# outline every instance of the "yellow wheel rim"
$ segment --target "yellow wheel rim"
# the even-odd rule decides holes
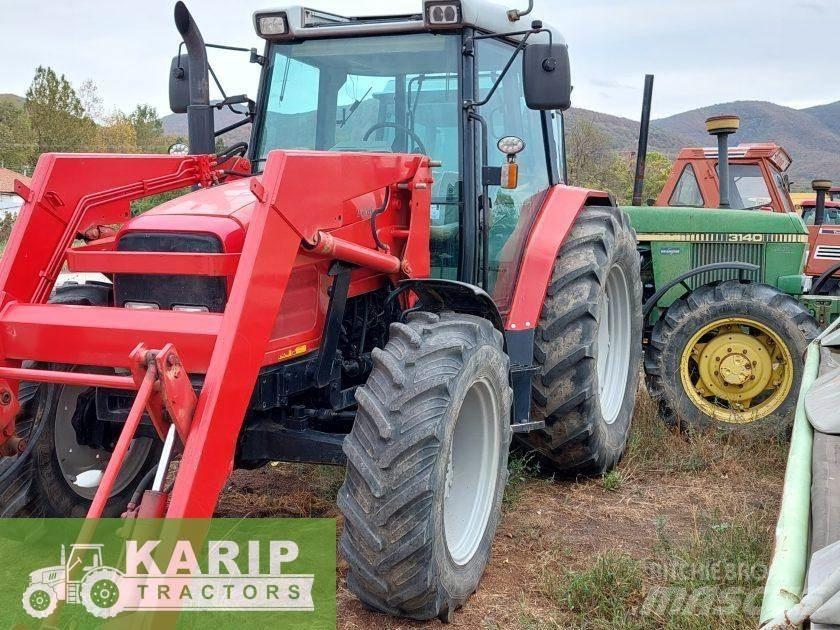
[[[770,415],[786,400],[793,386],[793,361],[789,349],[778,334],[760,322],[745,317],[733,317],[714,321],[698,331],[684,348],[680,364],[680,374],[683,387],[689,398],[702,412],[718,421],[736,424],[749,424]]]

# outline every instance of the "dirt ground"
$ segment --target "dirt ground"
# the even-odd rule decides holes
[[[664,426],[647,396],[641,394],[627,455],[614,473],[599,478],[558,480],[539,474],[530,460],[517,455],[511,459],[511,482],[506,495],[504,516],[495,540],[492,559],[477,593],[456,613],[450,628],[644,628],[743,627],[754,624],[754,611],[735,606],[701,614],[676,610],[644,612],[646,597],[658,587],[737,589],[744,592],[760,589],[772,544],[772,532],[780,498],[786,451],[785,439],[737,435],[684,435]],[[219,516],[326,516],[341,519],[334,501],[344,473],[339,469],[280,464],[253,471],[236,472],[219,504]],[[438,627],[441,622],[406,622],[366,611],[345,587],[343,562],[339,559],[338,600],[338,628],[347,629]],[[717,564],[759,567],[750,577],[693,575],[672,577],[649,569],[675,562],[698,568]]]

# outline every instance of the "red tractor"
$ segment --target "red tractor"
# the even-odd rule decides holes
[[[758,210],[787,213],[796,211],[790,192],[790,183],[787,172],[793,160],[785,149],[773,143],[742,144],[729,149],[727,138],[738,130],[741,121],[735,116],[719,116],[708,119],[707,126],[709,133],[718,137],[719,148],[685,148],[679,153],[665,186],[656,201],[657,206],[688,206]],[[802,216],[809,228],[810,238],[805,273],[813,279],[813,285],[804,289],[815,294],[840,295],[837,273],[840,268],[840,227],[835,227],[840,188],[833,188],[831,181],[815,180],[811,185],[817,193],[817,199],[802,201]],[[727,162],[719,165],[718,156],[725,152],[729,158]],[[721,167],[727,175],[720,177]],[[728,186],[722,185],[722,181],[728,181]]]
[[[254,25],[267,46],[250,58],[263,68],[258,98],[232,97],[210,104],[206,45],[183,2],[175,6],[175,22],[188,51],[174,60],[169,93],[174,111],[188,111],[190,155],[43,155],[28,186],[16,187],[26,201],[0,264],[0,439],[5,459],[0,467],[0,511],[64,516],[212,517],[222,488],[235,467],[254,468],[275,460],[346,465],[348,471],[337,501],[346,518],[340,547],[350,566],[348,584],[365,604],[382,612],[422,619],[450,616],[479,585],[499,518],[512,436],[563,473],[603,473],[617,463],[627,443],[639,376],[642,326],[640,273],[634,231],[609,194],[563,185],[562,116],[571,94],[567,46],[559,33],[539,22],[517,26],[523,13],[478,0],[426,0],[419,14],[354,19],[296,7],[254,14]],[[250,142],[214,156],[213,108],[245,106],[253,129]],[[187,187],[195,190],[131,219],[132,200]],[[73,272],[103,273],[110,282],[53,286],[64,267]],[[166,486],[171,460],[181,456],[173,486]]]

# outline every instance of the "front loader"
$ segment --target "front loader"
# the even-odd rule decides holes
[[[25,203],[0,266],[0,444],[0,511],[54,516],[211,517],[230,471],[281,461],[347,465],[338,503],[345,517],[340,549],[349,564],[348,586],[368,606],[397,616],[447,619],[475,590],[489,558],[507,476],[508,449],[513,435],[550,467],[565,473],[602,473],[616,464],[626,445],[636,394],[641,353],[641,284],[635,234],[608,194],[563,185],[562,119],[571,91],[567,46],[559,33],[537,21],[518,25],[522,13],[478,0],[426,0],[419,14],[354,19],[296,7],[254,14],[254,25],[266,48],[250,58],[263,69],[258,98],[228,97],[209,104],[206,44],[184,4],[176,4],[175,21],[187,49],[172,62],[170,97],[174,110],[189,114],[190,156],[43,155],[29,188],[17,185]],[[251,141],[214,156],[213,108],[241,106],[252,129]],[[132,219],[128,208],[135,199],[189,187],[195,190]],[[63,271],[104,274],[109,282],[54,286]]]

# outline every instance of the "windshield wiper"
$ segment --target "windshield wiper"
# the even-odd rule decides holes
[[[364,100],[370,93],[372,90],[372,85],[363,96],[361,100],[357,99],[351,105],[349,109],[349,113],[344,113],[343,109],[343,120],[338,121],[339,128],[343,128],[358,109],[361,104]]]

